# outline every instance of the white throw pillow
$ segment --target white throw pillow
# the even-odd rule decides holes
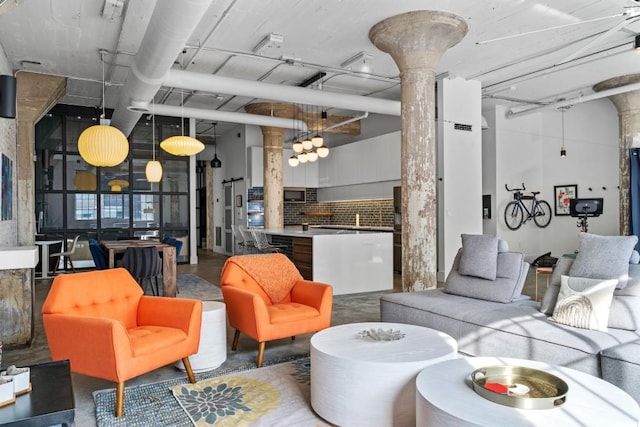
[[[597,330],[606,332],[609,318],[610,308],[617,280],[607,280],[572,277],[562,275],[559,295],[552,316],[549,320],[566,325],[580,328]]]

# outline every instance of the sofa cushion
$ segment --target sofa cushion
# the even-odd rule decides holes
[[[633,331],[640,329],[640,296],[618,296],[614,293],[609,315],[608,326],[610,328],[623,329]]]
[[[629,261],[629,264],[639,264],[640,262],[640,254],[637,250],[633,250]]]
[[[624,288],[627,283],[630,257],[638,240],[637,236],[602,236],[586,233],[580,233],[579,251],[569,273],[573,277],[580,277],[596,279],[614,279],[619,280],[617,287]]]
[[[459,266],[462,255],[461,249],[456,256],[451,271],[446,280],[444,292],[451,294],[497,302],[503,303],[507,303],[519,298],[523,287],[529,266],[524,260],[524,254],[516,252],[506,252],[497,254],[497,271],[495,280],[488,280],[477,277],[461,275],[458,271]]]
[[[562,324],[579,328],[599,330],[606,332],[609,317],[609,313],[614,291],[617,281],[571,277],[563,275],[556,305],[552,316],[549,320]]]
[[[463,275],[478,277],[489,280],[495,280],[497,272],[498,238],[494,236],[486,235],[476,235],[462,234],[462,254],[460,261],[458,272]]]

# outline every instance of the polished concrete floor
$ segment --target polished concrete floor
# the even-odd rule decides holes
[[[1,363],[3,368],[13,364],[20,366],[50,361],[51,359],[42,325],[40,309],[50,287],[50,280],[37,280],[36,284],[35,309],[35,337],[31,346],[27,348],[8,350],[3,351]],[[333,298],[332,325],[349,323],[379,321],[379,300],[381,292],[337,296]],[[107,381],[76,374],[72,374],[72,378],[76,405],[76,426],[89,427],[96,425],[95,407],[91,392],[103,389],[114,388],[114,384]],[[178,265],[178,273],[192,273],[219,287],[219,276],[226,257],[208,252],[200,251],[198,265]],[[265,363],[287,356],[309,353],[309,340],[312,334],[296,337],[295,341],[285,339],[267,343],[265,353]],[[238,351],[230,351],[230,344],[233,337],[233,330],[227,329],[227,339],[229,346],[227,360],[220,368],[232,368],[255,360],[257,349],[257,342],[241,335]],[[151,383],[186,375],[170,365],[129,381],[128,386]],[[533,297],[535,290],[535,274],[532,268],[529,273],[524,293]],[[399,275],[394,274],[394,289],[398,291],[401,287]],[[204,294],[196,296],[204,300],[211,299]],[[546,278],[540,278],[542,287]]]

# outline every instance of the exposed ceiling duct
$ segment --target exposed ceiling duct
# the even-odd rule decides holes
[[[173,117],[179,117],[183,116],[197,119],[249,124],[253,125],[295,129],[306,133],[308,129],[305,121],[261,115],[236,112],[227,112],[215,110],[209,110],[167,105],[155,104],[153,107],[154,114]],[[150,113],[151,109],[148,103],[137,102],[130,106],[128,110],[143,113]]]
[[[111,124],[121,130],[125,135],[129,135],[131,131],[143,113],[128,110],[127,107],[131,105],[136,101],[150,101],[159,90],[168,71],[182,51],[192,33],[211,4],[213,0],[158,0],[147,29],[125,83],[120,92],[120,96],[112,118]]]
[[[168,73],[162,85],[166,86],[215,93],[220,93],[292,103],[330,107],[388,115],[399,116],[401,112],[400,101],[395,101],[363,96],[343,94],[294,86],[289,86],[231,78],[222,76],[171,69]]]

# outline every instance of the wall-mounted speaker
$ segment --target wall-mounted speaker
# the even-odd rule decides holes
[[[16,78],[10,75],[0,75],[0,117],[12,119],[16,117]]]

